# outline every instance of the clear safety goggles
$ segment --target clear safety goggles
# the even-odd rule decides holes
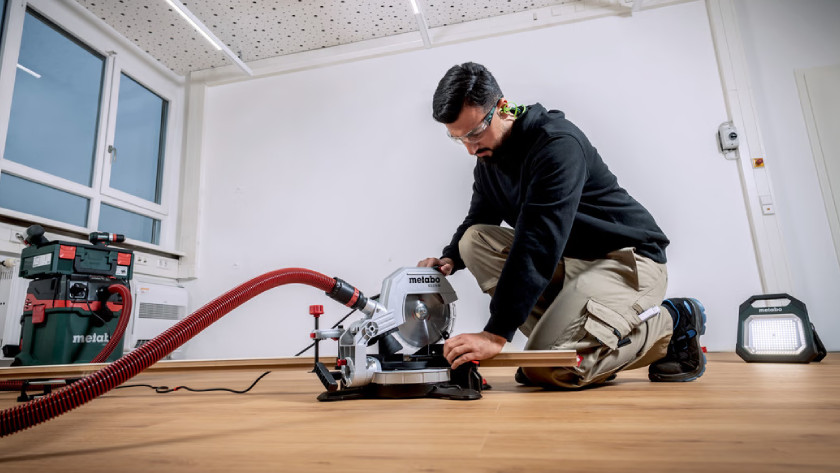
[[[447,129],[447,136],[457,144],[472,144],[477,143],[492,121],[496,108],[495,104],[480,123],[472,130],[466,134],[461,136],[452,136]]]

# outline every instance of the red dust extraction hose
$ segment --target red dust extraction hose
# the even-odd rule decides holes
[[[109,341],[96,357],[92,359],[91,363],[100,363],[105,362],[117,346],[121,342],[131,314],[131,296],[127,287],[119,284],[113,284],[108,287],[108,292],[112,294],[117,293],[121,296],[123,307],[117,326]]]
[[[265,291],[281,285],[295,283],[309,285],[327,292],[330,296],[354,308],[367,301],[359,291],[341,280],[302,268],[287,268],[267,273],[250,280],[218,297],[158,336],[109,365],[63,389],[33,401],[0,412],[0,437],[23,430],[53,418],[90,401],[125,382],[167,355],[226,314],[250,299]]]
[[[20,391],[24,385],[23,381],[0,381],[0,391]]]

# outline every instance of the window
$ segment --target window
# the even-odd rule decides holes
[[[159,221],[145,216],[123,210],[103,203],[100,214],[100,220],[102,228],[120,228],[122,233],[128,238],[156,243],[159,237]]]
[[[2,37],[4,29],[5,19],[6,6],[7,0],[0,0],[0,44],[2,44]]]
[[[15,176],[7,173],[0,173],[0,206],[43,217],[72,224],[81,227],[85,227],[87,222],[89,203],[87,199]]]
[[[112,150],[110,183],[112,187],[152,202],[160,203],[161,183],[163,158],[164,132],[166,122],[167,102],[123,73],[120,80],[119,105],[116,123],[115,144]]]
[[[83,8],[74,2],[35,0],[19,3],[0,0],[7,11],[6,36],[0,56],[0,117],[8,117],[7,126],[0,128],[0,216],[47,224],[82,233],[101,231],[124,234],[136,243],[174,250],[179,164],[178,153],[183,91],[183,79],[135,52],[131,44],[104,29],[91,26]]]
[[[53,175],[87,186],[91,185],[92,181],[105,60],[32,12],[26,12],[15,80],[4,158]]]

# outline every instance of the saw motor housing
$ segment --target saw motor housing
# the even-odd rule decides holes
[[[471,362],[456,375],[450,373],[449,364],[442,355],[441,341],[448,337],[454,320],[454,302],[458,299],[454,290],[443,274],[432,268],[403,267],[384,279],[379,302],[369,299],[361,311],[365,317],[355,321],[346,329],[339,327],[333,329],[312,331],[311,337],[317,342],[330,338],[338,340],[337,371],[330,371],[316,359],[315,370],[327,390],[318,400],[336,400],[361,397],[440,397],[454,399],[480,399],[481,380]],[[379,345],[377,354],[368,351],[375,344]],[[453,378],[460,380],[459,384],[452,385]]]

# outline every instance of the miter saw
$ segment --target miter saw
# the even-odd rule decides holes
[[[407,267],[396,271],[384,280],[379,301],[368,299],[360,309],[365,316],[354,322],[347,328],[318,329],[316,312],[316,328],[311,334],[316,346],[315,371],[327,390],[317,398],[321,401],[331,401],[364,398],[390,398],[427,397],[462,400],[480,399],[480,390],[486,389],[474,363],[465,363],[453,370],[443,356],[440,342],[448,337],[454,321],[454,302],[457,298],[455,292],[442,273],[433,268]],[[327,339],[337,340],[339,345],[335,371],[330,371],[318,359],[317,343]],[[340,293],[353,288],[340,280],[329,296],[338,299],[348,299],[359,295],[357,290],[342,297]],[[378,353],[367,352],[376,345]]]

